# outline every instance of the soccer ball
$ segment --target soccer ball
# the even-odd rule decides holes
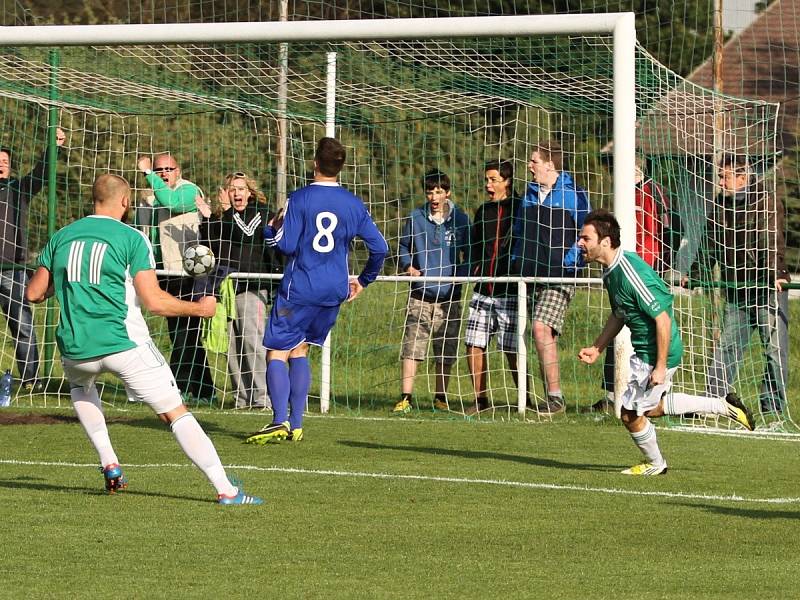
[[[186,272],[193,277],[198,278],[206,277],[214,269],[215,263],[215,258],[211,249],[206,246],[197,244],[186,248],[183,253],[183,265]]]

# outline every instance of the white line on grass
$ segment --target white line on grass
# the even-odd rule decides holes
[[[392,480],[406,480],[503,486],[530,489],[562,491],[575,491],[600,494],[697,500],[722,502],[773,504],[800,504],[800,497],[768,498],[747,497],[736,495],[724,495],[682,492],[654,491],[631,490],[563,484],[555,484],[502,480],[398,474],[309,469],[278,467],[264,467],[252,465],[226,465],[226,469],[293,474],[302,474],[341,477],[356,477]],[[89,468],[98,469],[98,464],[0,459],[0,464],[34,466]],[[125,468],[195,468],[189,464],[162,463],[164,464],[127,464]]]

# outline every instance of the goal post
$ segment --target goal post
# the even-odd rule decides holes
[[[28,240],[33,255],[43,246],[50,218],[59,227],[88,211],[87,192],[97,172],[115,172],[131,180],[138,203],[152,202],[153,190],[137,167],[137,156],[171,152],[180,162],[182,177],[200,186],[213,206],[227,174],[246,172],[274,209],[288,191],[307,183],[308,162],[320,136],[334,134],[348,149],[341,182],[364,200],[392,249],[384,275],[356,301],[344,306],[328,348],[313,355],[313,395],[322,410],[388,410],[400,394],[400,349],[409,298],[409,277],[396,274],[397,250],[405,222],[424,200],[419,181],[426,171],[439,168],[452,176],[452,201],[471,218],[487,198],[483,178],[486,163],[503,158],[513,165],[512,194],[521,197],[529,183],[528,158],[535,143],[553,139],[564,149],[565,169],[590,196],[592,207],[612,208],[622,225],[622,247],[634,250],[636,226],[635,163],[644,153],[651,162],[653,178],[667,190],[677,214],[686,220],[690,250],[699,245],[713,163],[704,147],[716,126],[704,116],[708,110],[724,112],[727,140],[766,158],[773,149],[775,106],[730,98],[690,85],[637,46],[633,13],[576,15],[150,25],[0,27],[0,143],[21,148],[14,167],[21,176],[31,169],[55,122],[65,128],[70,142],[59,152],[53,211],[43,204],[41,194],[32,199]],[[602,365],[587,367],[574,360],[577,349],[592,342],[607,315],[608,302],[598,283],[599,268],[581,269],[567,284],[576,291],[558,342],[563,386],[570,410],[584,406],[600,391]],[[489,387],[496,414],[524,412],[527,398],[540,398],[539,355],[522,319],[519,349],[521,385],[513,384],[503,351],[491,347],[487,353]],[[703,389],[714,344],[715,305],[703,296],[679,296],[675,308],[688,350],[678,385],[695,392]],[[184,344],[189,358],[176,351],[176,334],[186,333],[151,315],[151,332],[164,354],[203,368],[194,376],[214,385],[213,406],[232,407],[236,394],[231,354]],[[461,414],[476,399],[461,337],[450,380],[451,412]],[[0,368],[14,367],[14,344],[7,334],[0,342]],[[416,378],[422,403],[435,378],[427,361]],[[525,313],[534,281],[510,280]],[[756,386],[759,355],[755,353],[744,371],[749,391]],[[35,312],[39,342],[53,331],[39,306]],[[462,337],[473,279],[462,280]],[[351,273],[359,272],[366,254],[358,244],[351,254]],[[234,273],[234,280],[266,281],[277,274]],[[162,233],[155,221],[140,224],[155,241]],[[55,47],[61,63],[54,67],[46,58]],[[44,398],[65,400],[62,387]],[[17,402],[43,402],[32,393]],[[695,249],[680,260],[693,261]],[[62,378],[56,364],[52,377]]]

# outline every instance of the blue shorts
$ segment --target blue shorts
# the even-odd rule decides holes
[[[290,302],[279,294],[273,304],[264,337],[263,345],[266,349],[285,351],[291,350],[305,342],[313,345],[322,346],[328,334],[335,324],[341,306],[323,306],[301,305]]]

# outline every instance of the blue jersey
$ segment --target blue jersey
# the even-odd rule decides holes
[[[388,250],[388,245],[360,199],[336,183],[315,182],[292,193],[287,202],[284,221],[278,231],[268,224],[263,230],[267,245],[276,248],[288,257],[279,293],[294,304],[317,306],[334,306],[340,304],[349,297],[349,277],[348,258],[350,245],[355,237],[362,238],[370,255],[358,279],[364,288],[375,280],[381,269]]]

